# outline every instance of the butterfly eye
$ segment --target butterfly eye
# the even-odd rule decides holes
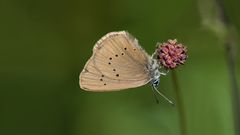
[[[158,81],[157,79],[153,81],[153,83],[156,87],[159,83],[159,79]]]

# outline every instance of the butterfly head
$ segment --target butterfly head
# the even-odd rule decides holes
[[[162,75],[166,75],[166,73],[162,72],[159,71],[160,67],[159,64],[158,64],[156,59],[152,58],[152,61],[150,65],[152,66],[150,66],[151,80],[151,85],[154,91],[155,92],[156,92],[169,102],[170,104],[174,105],[174,103],[163,94],[159,91],[158,90],[157,88],[160,82],[160,76]],[[158,100],[156,97],[156,101],[158,102]]]
[[[151,83],[153,87],[158,87],[160,80],[160,78],[155,78],[157,79],[152,79]]]

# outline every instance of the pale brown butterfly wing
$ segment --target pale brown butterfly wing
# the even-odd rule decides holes
[[[150,74],[148,68],[150,61],[150,57],[138,44],[137,40],[131,36],[131,35],[124,31],[120,32],[112,32],[103,37],[98,41],[94,47],[93,51],[93,55],[88,61],[80,75],[80,85],[82,89],[92,91],[111,91],[132,88],[144,85],[150,81]]]

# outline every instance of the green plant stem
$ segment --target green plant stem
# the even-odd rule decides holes
[[[235,63],[234,59],[232,55],[233,48],[232,47],[231,41],[226,41],[225,45],[226,55],[227,62],[229,75],[231,87],[232,103],[234,120],[235,128],[235,133],[236,135],[240,135],[240,103],[239,92],[237,84],[236,74],[235,69]]]
[[[186,120],[184,108],[183,102],[181,97],[181,93],[179,84],[176,71],[173,70],[171,76],[172,74],[172,79],[173,87],[175,91],[176,95],[176,105],[178,110],[179,118],[180,125],[181,135],[187,135],[186,126]]]
[[[236,60],[234,51],[236,47],[236,38],[234,28],[227,17],[226,12],[223,6],[223,4],[221,0],[216,0],[216,4],[218,7],[218,11],[220,15],[219,18],[219,20],[223,23],[227,30],[227,36],[225,40],[224,40],[227,65],[228,66],[228,70],[230,81],[231,86],[232,104],[235,129],[235,133],[236,135],[240,135],[240,103],[239,90],[238,90],[236,74],[235,70],[236,64],[235,60]]]

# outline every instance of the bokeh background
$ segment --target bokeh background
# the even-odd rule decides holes
[[[7,135],[128,135],[235,135],[234,120],[235,122],[233,99],[231,92],[231,84],[225,47],[225,41],[228,30],[219,19],[218,9],[213,0],[152,0],[148,1],[140,0],[60,0],[0,0],[0,135]],[[174,108],[160,97],[160,104],[155,103],[150,86],[145,86],[138,88],[116,92],[100,93],[87,92],[79,89],[78,77],[86,62],[92,54],[92,48],[96,41],[108,32],[126,30],[136,37],[149,54],[153,53],[156,43],[176,38],[188,47],[189,57],[186,64],[176,70],[180,91],[174,90],[171,73],[161,78],[160,90],[177,103]],[[234,0],[223,0],[224,11],[235,31],[234,49],[237,83],[240,83],[239,75],[240,69],[239,50],[240,14],[240,1]],[[177,93],[181,101],[182,110],[179,111]]]

